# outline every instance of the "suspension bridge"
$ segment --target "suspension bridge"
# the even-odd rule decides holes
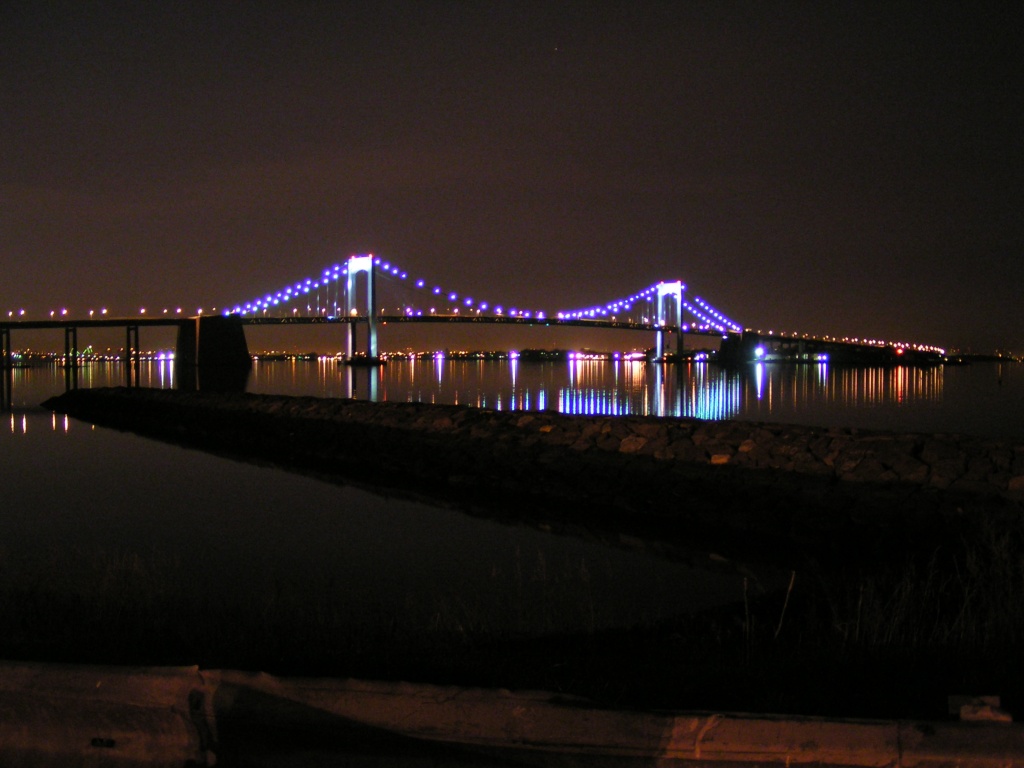
[[[126,331],[125,353],[128,358],[138,353],[139,328],[159,326],[179,328],[177,359],[186,361],[200,355],[206,340],[191,327],[226,327],[254,325],[299,325],[335,323],[348,325],[346,357],[379,360],[378,337],[380,327],[388,323],[460,323],[563,326],[638,330],[654,333],[658,358],[664,357],[667,335],[689,333],[717,336],[742,332],[742,327],[699,297],[690,298],[682,281],[663,281],[625,297],[590,306],[550,311],[479,299],[415,277],[395,264],[374,255],[359,255],[328,268],[319,274],[223,309],[217,314],[182,315],[181,311],[146,316],[144,308],[137,317],[111,317],[103,309],[98,317],[91,309],[86,317],[73,317],[65,310],[49,312],[49,317],[26,318],[24,311],[9,311],[6,321],[0,317],[0,335],[7,364],[10,360],[12,331],[32,329],[63,329],[66,355],[77,356],[79,329],[122,326]],[[366,350],[355,350],[356,328],[365,326]]]
[[[184,369],[220,367],[247,368],[252,366],[243,328],[253,325],[340,324],[344,329],[346,362],[374,365],[382,362],[378,346],[380,328],[389,323],[462,323],[531,326],[568,326],[636,331],[654,334],[650,360],[665,363],[681,352],[686,334],[721,338],[720,361],[733,364],[759,360],[818,361],[845,357],[854,362],[894,362],[944,354],[942,349],[924,345],[802,336],[764,335],[745,328],[700,297],[691,294],[681,280],[661,281],[626,296],[589,306],[548,310],[506,304],[462,293],[416,275],[386,259],[370,255],[356,255],[317,274],[211,313],[183,314],[180,308],[172,312],[116,318],[90,309],[87,316],[74,317],[65,309],[37,318],[10,309],[0,321],[0,363],[9,379],[13,364],[13,334],[27,329],[56,329],[64,332],[64,365],[70,381],[80,354],[78,335],[81,329],[119,327],[125,330],[123,357],[128,385],[139,368],[140,328],[170,326],[177,329],[176,364]],[[357,349],[357,336],[365,338],[364,349]],[[669,352],[669,341],[675,337],[676,353]]]
[[[228,309],[224,314],[241,318],[247,324],[303,322],[312,317],[329,322],[349,323],[346,357],[355,359],[354,337],[357,323],[367,325],[364,360],[379,360],[377,343],[378,327],[386,323],[486,323],[626,329],[655,333],[656,358],[663,359],[668,334],[694,333],[720,336],[743,331],[741,326],[698,297],[689,300],[682,281],[662,281],[633,294],[597,305],[551,312],[533,308],[524,308],[476,298],[410,275],[408,271],[375,255],[352,256],[346,263],[335,265],[316,278],[308,278]]]

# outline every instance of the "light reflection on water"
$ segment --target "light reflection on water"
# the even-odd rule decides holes
[[[253,599],[286,582],[300,592],[336,589],[338,610],[388,618],[398,614],[413,627],[440,614],[485,624],[497,631],[549,631],[655,620],[743,595],[736,575],[711,574],[644,555],[487,521],[326,483],[271,468],[246,465],[78,422],[37,406],[64,388],[63,370],[53,367],[14,370],[13,410],[4,414],[0,436],[0,570],[12,577],[65,571],[73,562],[133,551],[181,563],[180,582],[200,600],[214,587],[226,600]],[[1020,366],[988,364],[951,368],[848,368],[764,365],[733,372],[702,364],[663,367],[625,361],[556,363],[492,362],[439,359],[392,363],[378,369],[350,369],[329,361],[257,362],[247,384],[250,392],[463,404],[502,409],[553,409],[568,413],[649,414],[970,433],[1024,438],[1024,370]],[[96,364],[80,371],[79,386],[120,386],[124,376],[119,364]],[[172,387],[176,373],[169,363],[143,363],[140,378],[142,386]]]
[[[272,467],[252,465],[91,425],[36,407],[19,407],[2,418],[8,429],[0,430],[0,569],[7,589],[101,589],[105,575],[135,555],[160,574],[160,585],[192,603],[250,607],[257,615],[268,599],[317,600],[371,633],[389,626],[413,634],[427,627],[471,627],[484,633],[541,633],[586,630],[651,622],[742,598],[744,585],[741,574],[718,573],[581,538],[553,535],[534,528],[504,524],[417,502],[329,483]],[[283,364],[274,371],[297,383],[304,378]],[[306,384],[334,386],[333,377],[310,376]]]
[[[538,363],[515,360],[488,361],[435,358],[390,361],[385,367],[355,368],[337,364],[335,359],[256,361],[246,389],[258,393],[455,404],[502,410],[553,410],[569,414],[606,415],[652,415],[716,420],[727,419],[935,432],[944,431],[1007,438],[1024,437],[1024,366],[1011,363],[980,363],[956,367],[844,367],[821,363],[806,365],[760,364],[729,371],[707,363],[661,366],[626,360],[576,360]],[[15,413],[64,390],[64,379],[60,368],[15,369],[13,387]],[[122,385],[120,363],[97,363],[81,369],[79,387]],[[172,387],[178,382],[172,362],[143,363],[140,379],[143,386]]]

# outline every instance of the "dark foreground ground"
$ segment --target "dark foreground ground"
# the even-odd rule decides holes
[[[581,695],[608,706],[899,718],[943,719],[950,694],[1000,695],[1004,709],[1024,718],[1024,666],[1018,663],[1024,637],[1024,542],[1024,446],[944,436],[870,433],[729,422],[707,423],[675,419],[583,417],[484,411],[459,407],[145,390],[74,390],[46,404],[80,419],[251,461],[269,462],[334,480],[428,499],[498,519],[515,516],[556,531],[577,529],[620,546],[624,541],[670,557],[714,552],[708,567],[751,563],[776,569],[784,586],[767,594],[754,589],[737,605],[653,625],[563,636],[501,636],[443,625],[369,636],[330,609],[330,595],[282,594],[270,605],[240,607],[186,604],[145,563],[98,563],[95,590],[61,590],[58,581],[4,585],[0,616],[0,658],[107,664],[192,665],[209,668],[261,670],[279,675],[313,675],[556,691]]]

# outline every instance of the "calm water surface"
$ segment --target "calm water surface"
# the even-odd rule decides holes
[[[565,413],[616,415],[640,414],[709,419],[735,419],[815,425],[937,432],[955,432],[1007,439],[1024,439],[1024,365],[1016,363],[978,363],[962,366],[858,368],[827,365],[754,365],[730,372],[710,364],[658,366],[626,361],[572,361],[557,363],[530,363],[518,361],[467,361],[441,358],[394,361],[380,368],[354,369],[338,365],[333,359],[257,362],[247,381],[248,392],[459,404],[498,409],[553,410]],[[17,412],[32,411],[44,399],[65,389],[61,368],[44,367],[15,370],[12,402]],[[87,365],[80,373],[79,387],[120,385],[124,380],[120,364]],[[177,375],[171,362],[143,363],[142,385],[168,388],[177,386]]]
[[[246,464],[78,422],[46,411],[38,404],[65,387],[60,368],[16,369],[11,410],[3,414],[0,435],[0,579],[41,569],[71,567],[94,556],[132,554],[180,563],[199,588],[242,594],[266,590],[282,579],[319,589],[324,583],[338,584],[337,601],[351,611],[399,617],[415,626],[456,605],[493,630],[553,631],[651,621],[742,596],[742,580],[587,541],[510,526],[264,467]],[[710,365],[657,367],[638,363],[582,361],[569,363],[471,362],[442,359],[392,363],[382,369],[352,370],[328,361],[257,362],[247,387],[254,392],[466,404],[491,408],[541,409],[594,414],[652,414],[967,433],[1024,440],[1024,368],[1009,363],[940,368],[832,369],[826,366],[760,367],[730,374]],[[97,364],[82,369],[79,386],[117,385],[123,380],[119,364]],[[174,387],[177,375],[170,363],[144,364],[143,386]]]

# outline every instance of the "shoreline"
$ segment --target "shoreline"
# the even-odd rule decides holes
[[[581,526],[606,537],[634,537],[652,545],[728,547],[736,556],[760,559],[758,551],[768,547],[785,556],[776,565],[800,568],[807,560],[888,558],[909,550],[923,550],[979,521],[1024,518],[1024,444],[961,436],[658,417],[569,416],[553,412],[498,411],[459,406],[114,387],[73,390],[46,401],[43,406],[83,420],[248,461],[264,462],[385,493],[399,493],[460,508],[470,513],[550,527]]]
[[[162,585],[126,614],[122,592],[99,587],[80,596],[57,595],[53,615],[38,611],[38,581],[15,587],[7,597],[11,617],[32,617],[22,634],[0,639],[0,657],[80,663],[195,664],[207,668],[260,670],[273,675],[372,679],[474,687],[548,690],[587,697],[602,706],[739,711],[843,717],[944,718],[948,695],[1001,695],[1007,712],[1024,717],[1024,672],[1011,662],[1024,642],[1024,607],[1018,595],[1024,574],[1022,502],[1009,492],[932,482],[959,460],[965,471],[1009,461],[999,477],[1017,477],[1021,447],[967,438],[640,417],[575,417],[552,413],[496,412],[453,406],[115,388],[72,391],[44,405],[80,419],[244,461],[265,463],[382,493],[412,495],[466,512],[586,537],[668,558],[703,552],[706,566],[774,568],[790,586],[764,593],[745,587],[737,603],[649,625],[540,635],[477,632],[461,624],[363,636],[359,617],[335,614],[331,589],[298,592],[248,608],[176,602],[174,583]],[[891,473],[904,448],[919,458],[938,455],[926,476],[912,480],[842,479],[836,473],[858,471],[841,457]],[[133,578],[119,564],[96,563],[98,585]],[[839,469],[816,471],[794,446],[814,446]],[[110,652],[125,631],[138,638],[126,656]],[[161,631],[169,615],[187,633],[185,638]],[[725,445],[747,460],[714,461]],[[758,455],[780,466],[750,466]]]

